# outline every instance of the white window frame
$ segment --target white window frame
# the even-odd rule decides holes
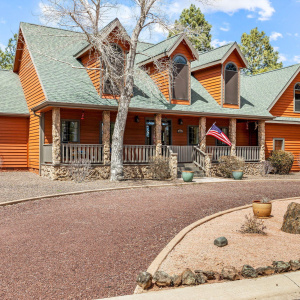
[[[273,138],[273,151],[275,151],[275,141],[282,141],[282,149],[280,149],[284,151],[285,149],[285,139],[283,138]]]
[[[296,92],[295,94],[295,88],[298,83],[300,86],[300,82],[297,82],[294,86],[293,93],[294,93],[294,97],[293,101],[294,103],[293,102],[294,106],[294,113],[300,113],[300,110],[296,110],[295,105],[296,107],[295,103],[296,105],[295,100],[296,102],[295,96]]]

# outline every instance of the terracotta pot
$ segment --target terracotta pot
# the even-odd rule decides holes
[[[191,182],[193,180],[194,172],[192,171],[182,171],[182,177],[185,183],[186,182]]]
[[[232,173],[234,179],[237,180],[241,180],[243,176],[243,171],[241,170],[233,170]]]
[[[252,205],[253,207],[253,212],[256,217],[261,218],[266,218],[270,216],[271,215],[272,207],[272,203],[262,203],[258,200],[254,200]]]

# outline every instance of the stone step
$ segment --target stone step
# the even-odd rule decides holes
[[[203,177],[205,176],[204,172],[195,165],[192,163],[180,163],[179,165],[178,163],[177,174],[178,178],[181,178],[182,176],[182,171],[186,170],[189,171],[194,171],[194,177],[196,178]]]

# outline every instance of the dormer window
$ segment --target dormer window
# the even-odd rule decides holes
[[[239,105],[239,90],[238,92],[239,84],[239,77],[238,79],[239,74],[237,66],[233,63],[232,64],[231,62],[226,65],[225,70],[225,99],[224,103],[227,104]]]
[[[189,91],[188,93],[189,85],[189,68],[187,60],[183,55],[176,55],[173,60],[173,75],[172,98],[176,100],[189,100]]]
[[[296,112],[300,112],[300,83],[298,83],[295,85],[294,92],[294,111]]]

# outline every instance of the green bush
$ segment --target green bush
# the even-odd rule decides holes
[[[219,163],[217,171],[217,175],[223,177],[228,178],[232,177],[232,171],[235,170],[244,170],[245,162],[243,158],[242,157],[232,156],[223,156],[219,159]]]
[[[290,152],[285,151],[281,150],[276,150],[278,151],[273,151],[271,156],[270,156],[268,160],[269,160],[276,171],[275,172],[282,175],[284,174],[288,174],[290,171],[292,167],[294,161],[294,157],[292,153]]]

